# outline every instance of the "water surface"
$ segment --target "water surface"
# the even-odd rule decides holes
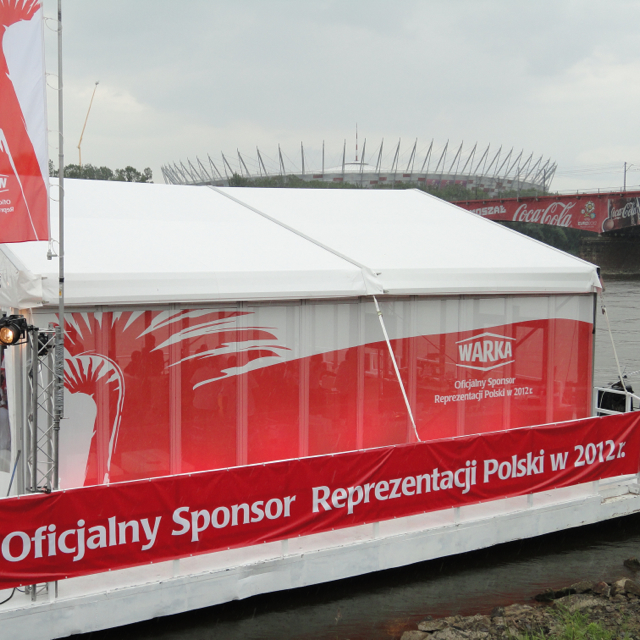
[[[202,640],[216,638],[232,640],[386,640],[397,638],[427,614],[438,615],[488,613],[496,605],[530,601],[534,595],[548,587],[559,588],[581,579],[610,580],[622,575],[633,575],[621,565],[625,558],[640,555],[640,514],[592,526],[498,546],[488,549],[332,583],[256,597],[170,617],[77,637],[86,640]],[[606,290],[602,300],[606,305],[620,364],[636,391],[640,391],[640,280],[606,280]],[[594,382],[599,385],[615,382],[617,370],[605,317],[598,310],[596,337]]]

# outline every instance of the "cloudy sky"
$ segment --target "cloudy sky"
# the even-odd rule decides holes
[[[437,151],[449,140],[451,146],[504,148],[553,159],[559,167],[552,187],[558,190],[621,187],[624,161],[630,164],[627,185],[640,185],[640,142],[636,137],[640,112],[640,2],[636,0],[306,0],[108,0],[63,0],[66,161],[77,162],[77,145],[95,82],[100,81],[82,145],[83,162],[114,167],[152,167],[155,181],[162,181],[161,165],[209,155],[218,162],[222,152],[236,160],[238,148],[251,168],[257,145],[266,161],[275,161],[280,143],[288,166],[300,165],[300,141],[304,142],[307,165],[318,163],[324,139],[327,164],[340,163],[344,139],[353,157],[357,122],[361,148],[366,137],[368,154],[376,152],[383,137],[387,156],[402,138],[401,158],[407,161],[416,137],[419,160],[433,139]],[[56,93],[49,89],[50,156],[57,156]],[[55,26],[52,19],[46,32],[48,73],[56,74]],[[44,0],[45,16],[56,16],[56,0]]]

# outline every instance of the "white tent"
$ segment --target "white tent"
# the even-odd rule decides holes
[[[175,476],[218,469],[261,468],[276,460],[303,465],[306,459],[352,451],[350,466],[374,477],[386,477],[379,464],[363,463],[365,450],[412,451],[407,445],[585,418],[591,413],[594,294],[600,285],[596,267],[417,190],[319,190],[220,188],[69,180],[65,183],[66,277],[64,424],[60,431],[59,477],[62,489]],[[13,598],[0,619],[29,637],[65,636],[272,591],[316,584],[600,520],[638,509],[626,485],[605,492],[585,496],[598,482],[572,486],[513,496],[510,483],[503,484],[506,498],[421,512],[429,503],[405,516],[374,515],[368,523],[300,533],[282,524],[287,539],[192,555],[103,574],[60,581],[60,598],[37,604]],[[0,246],[0,307],[24,311],[30,322],[43,329],[57,322],[58,262],[45,257],[55,241]],[[26,344],[8,350],[6,381],[12,432],[6,456],[17,468],[18,493],[29,487],[28,446],[52,434],[50,413],[29,411],[34,396]],[[449,464],[450,490],[463,472],[471,483],[476,455],[458,439],[459,461]],[[295,472],[275,477],[305,504]],[[136,522],[122,511],[121,532]],[[248,495],[236,507],[263,504]],[[42,389],[52,377],[41,367]],[[212,490],[205,500],[227,500]]]
[[[599,288],[596,267],[417,190],[314,190],[193,187],[96,181],[70,180],[65,181],[66,300],[70,305],[354,297],[369,294],[400,295],[586,293]],[[47,260],[47,242],[2,245],[0,255],[0,307],[22,308],[52,305],[57,302],[57,260]],[[51,224],[56,252],[57,223]]]

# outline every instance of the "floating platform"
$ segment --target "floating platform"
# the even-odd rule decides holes
[[[48,595],[40,595],[35,603],[26,594],[18,593],[0,608],[0,622],[4,637],[49,640],[184,612],[279,590],[293,589],[466,552],[629,515],[640,511],[640,486],[637,476],[627,476],[524,496],[450,509],[260,545],[68,580],[59,582],[57,599],[52,584]],[[3,591],[0,597],[7,597],[11,591]]]

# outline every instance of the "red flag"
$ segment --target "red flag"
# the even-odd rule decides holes
[[[44,57],[43,41],[42,8],[39,0],[0,0],[0,233],[0,243],[49,239],[48,208],[48,164]]]

